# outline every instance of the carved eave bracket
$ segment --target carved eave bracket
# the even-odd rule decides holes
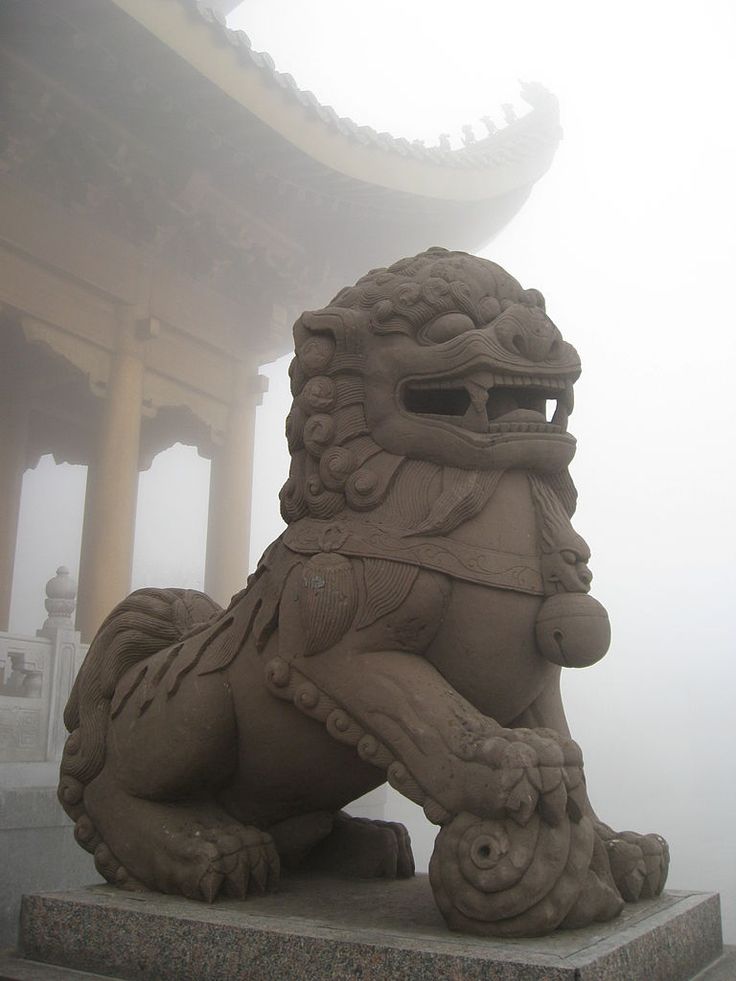
[[[55,326],[28,316],[23,316],[20,321],[23,334],[28,343],[43,347],[54,356],[79,370],[87,378],[91,393],[104,397],[110,377],[111,353],[96,345]]]
[[[222,444],[227,426],[228,405],[202,393],[186,391],[174,381],[147,371],[144,380],[140,458],[140,470],[149,469],[157,454],[179,442],[195,446],[202,457],[210,460],[216,447]]]

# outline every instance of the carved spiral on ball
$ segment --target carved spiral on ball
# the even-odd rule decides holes
[[[487,936],[529,936],[546,934],[561,924],[580,896],[589,874],[594,839],[592,825],[586,817],[575,824],[567,818],[554,828],[535,814],[524,827],[511,820],[486,819],[462,812],[444,826],[437,837],[429,871],[436,902],[450,929]]]

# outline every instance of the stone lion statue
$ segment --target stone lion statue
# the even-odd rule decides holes
[[[65,712],[69,735],[61,765],[60,800],[75,823],[75,835],[108,881],[126,889],[148,888],[212,902],[218,894],[240,898],[276,887],[281,868],[362,876],[409,877],[415,870],[408,836],[402,825],[348,817],[342,807],[387,780],[440,827],[429,874],[437,904],[451,929],[502,937],[529,936],[610,919],[628,902],[660,893],[667,874],[668,848],[660,836],[614,832],[597,818],[586,795],[581,752],[570,736],[560,695],[561,668],[590,665],[605,654],[611,637],[606,610],[590,594],[589,548],[570,523],[577,495],[567,469],[576,447],[567,426],[580,367],[577,353],[548,318],[541,293],[523,288],[498,265],[466,254],[434,248],[367,274],[321,310],[301,315],[294,328],[295,354],[290,371],[294,400],[286,425],[292,467],[280,499],[287,530],[267,550],[243,591],[224,610],[200,592],[171,589],[139,589],[112,611],[93,641]]]

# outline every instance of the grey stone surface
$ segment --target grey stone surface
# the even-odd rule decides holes
[[[0,981],[109,981],[110,976],[74,970],[22,959],[14,952],[0,952]],[[724,954],[718,961],[693,977],[692,981],[733,981],[736,977],[736,947],[724,947]],[[495,977],[489,973],[488,978]],[[248,977],[247,971],[243,977]]]
[[[91,856],[80,849],[74,839],[72,825],[57,802],[55,787],[25,787],[21,788],[0,788],[0,948],[15,945],[17,938],[22,894],[44,890],[71,889],[100,880]]]
[[[736,978],[736,946],[726,946],[724,950],[722,957],[700,973],[696,975],[693,981],[734,981]]]
[[[52,964],[43,964],[39,961],[30,961],[22,959],[13,951],[0,951],[0,981],[103,981],[107,981],[110,975],[92,974],[86,971],[74,971],[67,967],[56,967]],[[724,947],[722,957],[693,977],[691,981],[733,981],[736,976],[736,947]],[[495,976],[488,974],[489,979]]]
[[[15,951],[0,951],[0,981],[109,981],[109,976],[77,971],[72,969],[30,961],[20,958]]]
[[[426,876],[398,882],[287,878],[278,894],[242,901],[221,901],[211,907],[153,893],[126,894],[105,885],[68,893],[35,895],[24,898],[21,935],[24,953],[30,959],[135,981],[226,981],[247,978],[251,981],[297,977],[307,980],[353,978],[410,981],[446,977],[466,981],[490,977],[506,981],[687,981],[720,956],[722,950],[719,900],[714,894],[675,892],[631,906],[614,922],[529,940],[500,941],[448,933],[435,906]]]

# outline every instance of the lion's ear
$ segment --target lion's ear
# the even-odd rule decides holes
[[[314,333],[330,333],[334,339],[337,352],[342,353],[357,354],[362,352],[361,334],[368,329],[370,318],[367,312],[348,308],[334,307],[327,307],[321,310],[303,313],[294,328],[295,341],[298,347],[300,338],[297,334],[297,325],[301,324],[302,329]]]

